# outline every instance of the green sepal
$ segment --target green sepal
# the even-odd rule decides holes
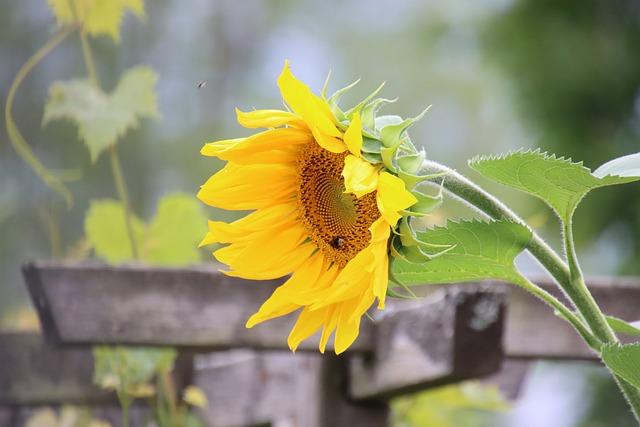
[[[422,150],[415,154],[411,154],[402,156],[397,158],[398,168],[403,171],[410,174],[415,174],[419,170],[423,163],[426,157],[426,154],[424,150]]]
[[[359,112],[366,106],[370,103],[383,87],[384,87],[385,83],[383,82],[377,89],[357,105],[345,113],[350,120],[355,112]]]
[[[416,240],[417,244],[412,246],[406,246],[402,244],[402,235],[392,237],[391,251],[392,255],[399,259],[415,264],[422,264],[432,260],[437,257],[447,252],[453,248],[453,246],[445,245],[434,245],[422,242]],[[431,248],[432,252],[424,251]],[[437,248],[440,251],[432,251]]]
[[[386,125],[380,129],[380,141],[387,147],[395,147],[402,138],[403,140],[403,133],[412,125],[423,117],[429,109],[429,107],[416,117],[403,120],[399,123]],[[382,116],[385,117],[395,117],[393,116]],[[378,125],[377,121],[376,125]]]
[[[371,164],[375,165],[383,162],[380,154],[363,152],[361,154],[362,158]]]
[[[415,186],[424,181],[446,175],[446,173],[435,174],[425,175],[416,175],[407,173],[400,168],[397,172],[398,177],[404,181],[406,188],[413,189]]]
[[[422,251],[418,246],[406,246],[402,245],[401,240],[398,235],[392,238],[392,243],[390,248],[391,252],[394,257],[405,261],[411,263],[424,263],[430,261],[431,257],[427,254]]]
[[[401,218],[398,228],[399,233],[396,234],[400,239],[402,246],[409,247],[418,246],[425,249],[429,248],[433,251],[430,255],[438,255],[444,251],[448,250],[454,246],[450,245],[434,244],[419,239],[410,224],[410,219],[405,217],[406,218]]]
[[[451,245],[445,245],[433,244],[426,242],[420,240],[414,232],[409,223],[409,218],[401,218],[397,233],[392,239],[390,249],[393,256],[411,263],[421,263],[429,261],[436,257],[445,253],[454,247]]]
[[[389,287],[387,287],[387,290],[386,295],[389,297],[408,300],[419,300],[420,298],[415,295],[407,286],[401,283],[395,283],[400,287],[401,287],[411,293],[411,295],[404,295],[397,292],[396,292]]]
[[[399,124],[403,122],[402,117],[395,115],[386,115],[382,116],[375,117],[375,127],[376,131],[380,132],[380,130],[387,126],[391,126]]]
[[[442,187],[441,185],[440,190],[436,196],[432,196],[424,194],[419,191],[411,191],[412,195],[419,201],[413,205],[407,210],[402,211],[401,214],[404,216],[423,216],[428,214],[436,209],[442,205],[443,201]]]
[[[342,96],[360,82],[360,78],[353,83],[343,88],[338,90],[331,95],[326,101],[331,111],[339,122],[347,121],[347,115],[337,106]],[[326,90],[328,83],[330,72],[325,82],[325,85],[323,89],[323,97],[327,96],[326,95]]]
[[[373,100],[362,108],[360,114],[361,120],[363,125],[371,129],[375,129],[376,122],[375,124],[376,115],[379,109],[383,106],[387,104],[395,102],[398,98],[391,100],[382,98],[378,98]]]
[[[381,153],[382,145],[380,141],[376,139],[363,136],[363,144],[361,150],[362,152],[379,154]]]
[[[396,154],[401,145],[402,145],[403,141],[398,141],[395,146],[388,147],[386,146],[381,148],[381,155],[382,161],[387,169],[395,174],[399,173],[393,161],[396,156]]]
[[[401,281],[396,278],[393,272],[393,263],[396,261],[392,258],[389,264],[389,282],[394,284],[406,291],[410,295],[404,295],[399,293],[395,291],[389,285],[387,288],[387,296],[401,299],[410,300],[415,300],[419,299],[411,289]]]

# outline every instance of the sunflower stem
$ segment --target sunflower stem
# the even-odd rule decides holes
[[[499,200],[456,171],[433,161],[425,160],[422,166],[424,174],[433,174],[444,173],[444,175],[433,179],[432,182],[438,184],[457,198],[495,220],[507,219],[528,227],[532,233],[532,239],[527,248],[530,252],[554,278],[587,323],[587,326],[570,310],[557,300],[548,298],[542,289],[532,283],[528,290],[534,293],[563,314],[585,339],[590,346],[599,353],[602,343],[617,343],[618,339],[611,329],[585,284],[583,276],[580,270],[575,252],[571,230],[571,224],[563,224],[565,242],[568,264],[515,213]],[[628,383],[613,373],[615,380],[633,411],[636,420],[640,421],[640,389]]]
[[[422,167],[425,174],[441,174],[432,181],[472,207],[484,213],[489,217],[496,220],[507,219],[527,227],[532,233],[532,239],[528,246],[529,251],[550,273],[565,291],[571,287],[571,275],[567,265],[556,252],[515,213],[496,197],[485,191],[468,179],[456,171],[438,163],[429,160],[425,160]],[[571,298],[571,293],[567,292]]]

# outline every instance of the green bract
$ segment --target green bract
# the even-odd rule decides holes
[[[425,194],[423,189],[417,187],[421,182],[442,176],[443,174],[426,174],[422,167],[427,154],[422,150],[418,150],[412,142],[407,132],[410,127],[424,116],[429,108],[414,118],[405,119],[394,115],[377,115],[381,107],[396,100],[375,97],[383,86],[378,87],[374,92],[354,107],[345,112],[337,106],[341,97],[357,83],[356,82],[337,91],[326,99],[331,110],[343,129],[347,129],[355,113],[359,114],[362,124],[363,143],[361,150],[363,159],[374,165],[381,165],[383,169],[399,177],[418,202],[403,212],[403,216],[390,243],[390,253],[395,257],[411,263],[423,263],[450,250],[454,246],[449,244],[433,244],[417,235],[411,226],[410,217],[417,217],[427,215],[442,204],[442,189],[435,195]]]

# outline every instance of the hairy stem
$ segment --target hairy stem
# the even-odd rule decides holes
[[[590,329],[588,336],[595,338],[596,350],[600,350],[597,343],[618,343],[617,338],[608,325],[602,313],[593,299],[585,284],[579,269],[572,240],[568,241],[566,249],[569,265],[532,230],[533,236],[528,248],[529,251],[555,279],[584,318]],[[434,183],[441,185],[451,194],[495,220],[507,219],[529,227],[522,219],[499,200],[454,170],[432,161],[424,161],[422,171],[426,174],[445,174],[433,180]],[[640,389],[628,383],[614,374],[615,379],[633,411],[636,418],[640,423]],[[581,334],[585,331],[584,324],[575,317],[567,318],[574,326],[583,325],[580,329],[576,327]],[[570,224],[564,224],[565,230],[565,239],[572,239]],[[556,308],[556,304],[537,291],[535,293]],[[532,284],[534,288],[541,289],[536,286]]]
[[[552,307],[565,319],[572,325],[590,347],[597,351],[602,344],[602,341],[592,334],[592,333],[582,322],[576,315],[554,296],[528,280],[523,281],[517,284],[532,293]]]
[[[576,296],[577,300],[574,300],[575,305],[580,309],[581,313],[595,334],[605,342],[612,343],[618,342],[617,338],[608,324],[603,314],[587,288],[584,279],[575,251],[572,229],[570,220],[563,224],[564,230],[563,234],[566,254],[570,272],[572,288],[576,291]]]
[[[445,174],[440,177],[434,179],[433,182],[442,185],[444,189],[461,200],[495,220],[507,219],[530,228],[520,217],[499,200],[456,171],[438,163],[426,160],[423,164],[423,168],[427,174]],[[533,238],[527,247],[529,251],[549,272],[556,280],[572,300],[571,289],[571,275],[568,266],[546,242],[531,229]]]

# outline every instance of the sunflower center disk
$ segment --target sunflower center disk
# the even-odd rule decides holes
[[[307,144],[300,154],[298,160],[298,202],[301,219],[311,239],[328,259],[343,267],[362,250],[367,247],[371,239],[369,228],[374,221],[381,216],[376,204],[376,192],[369,193],[358,199],[354,194],[345,193],[344,179],[341,175],[347,153],[336,154],[323,149],[315,141]]]

